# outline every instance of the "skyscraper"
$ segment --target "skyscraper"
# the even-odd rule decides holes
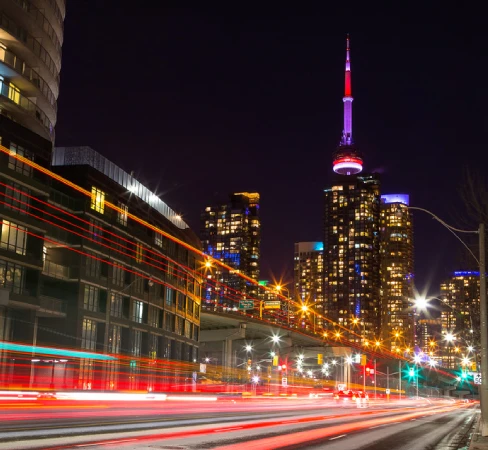
[[[322,314],[324,297],[323,292],[323,242],[300,242],[295,244],[294,259],[294,280],[295,298],[299,298],[303,303],[312,307]],[[319,327],[322,323],[322,319],[318,317],[316,322]]]
[[[456,351],[456,348],[463,348],[464,351],[467,346],[479,347],[480,337],[480,303],[479,272],[471,271],[456,271],[444,282],[440,285],[441,297],[444,301],[440,305],[441,312],[442,336],[439,337],[439,348],[444,365],[451,369],[461,364],[456,360],[460,355],[460,351]]]
[[[397,347],[402,347],[406,344],[413,345],[415,341],[415,329],[413,303],[413,236],[412,215],[408,208],[409,202],[409,195],[381,195],[380,229],[381,293],[381,337],[386,347],[393,351]]]
[[[346,53],[344,109],[344,128],[339,146],[333,156],[333,170],[338,174],[330,188],[325,189],[324,244],[324,314],[337,323],[355,331],[369,339],[377,336],[380,321],[379,308],[379,245],[380,183],[377,174],[357,175],[362,171],[363,159],[355,147],[352,132],[352,95],[349,40],[348,36]],[[346,336],[351,340],[360,341],[356,335]]]
[[[61,68],[61,48],[63,40],[63,24],[65,13],[65,0],[0,0],[0,113],[8,118],[48,140],[54,143],[54,131],[57,113],[57,100],[59,93],[59,76]]]
[[[240,274],[257,281],[259,280],[260,267],[260,234],[259,193],[232,193],[229,203],[213,206],[207,206],[201,216],[201,237],[204,253],[232,267],[234,271],[223,270],[217,267],[213,268],[206,289],[205,297],[208,306],[212,304],[221,307],[237,307],[240,298],[257,298],[258,292],[257,286],[245,280]]]

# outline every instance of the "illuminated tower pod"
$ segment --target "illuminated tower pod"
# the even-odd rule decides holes
[[[349,34],[346,40],[345,84],[345,93],[343,98],[344,106],[344,127],[341,140],[339,146],[333,155],[333,171],[342,175],[353,175],[361,172],[363,167],[363,160],[361,154],[355,149],[352,133],[352,103],[353,101],[351,80],[350,57]]]
[[[63,41],[63,23],[65,15],[65,0],[0,0],[0,113],[53,143],[57,112],[57,100],[59,93],[59,76],[61,68],[61,48]]]
[[[258,281],[260,272],[260,241],[261,243],[259,205],[260,197],[258,193],[233,193],[229,203],[223,205],[207,206],[201,215],[201,237],[204,253],[205,253],[235,269],[233,273],[214,267],[208,275],[213,280],[207,283],[205,295],[207,305],[216,304],[220,307],[239,307],[239,299],[250,298],[258,299],[259,287],[249,283],[238,274],[242,274]]]
[[[320,314],[322,314],[324,297],[323,292],[323,242],[300,242],[295,244],[294,265],[294,285],[296,296],[306,305],[313,308]],[[316,317],[316,326],[322,326],[322,318]]]
[[[396,195],[381,195],[380,227],[380,248],[381,304],[381,336],[384,343],[390,350],[414,344],[415,340],[415,319],[413,307],[413,287],[414,283],[413,274],[413,232],[412,213],[408,210],[409,200],[409,195],[400,194]]]
[[[439,340],[439,346],[440,354],[444,367],[454,369],[459,366],[459,362],[461,355],[461,348],[464,353],[468,345],[472,346],[479,349],[480,337],[480,297],[479,272],[473,271],[457,271],[452,274],[450,278],[441,284],[440,289],[441,293],[441,297],[444,301],[440,304],[442,329],[441,330],[442,335]],[[456,338],[452,342],[449,338],[450,335]],[[459,349],[458,353],[455,348]]]

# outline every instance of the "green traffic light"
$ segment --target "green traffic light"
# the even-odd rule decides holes
[[[410,369],[409,372],[409,376],[413,377],[415,374],[415,373],[414,369]]]

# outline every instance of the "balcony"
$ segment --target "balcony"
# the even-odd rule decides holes
[[[22,10],[26,12],[35,23],[48,35],[52,42],[56,50],[61,54],[61,45],[60,40],[50,23],[43,13],[28,0],[13,0]]]
[[[32,101],[17,90],[6,84],[0,79],[0,95],[8,100],[5,105],[6,109],[14,112],[18,109],[36,120],[42,126],[47,138],[54,141],[54,128],[51,122],[45,113]],[[22,124],[21,120],[17,121]]]
[[[56,83],[59,87],[59,75],[60,67],[58,68],[54,61],[44,47],[40,43],[40,42],[28,33],[14,21],[4,14],[0,13],[0,28],[6,31],[11,36],[15,37],[15,39],[30,50],[33,54],[43,62],[48,70],[53,76],[56,81]]]
[[[39,296],[39,305],[40,307],[36,314],[40,317],[66,317],[66,303],[62,300],[51,297],[45,296]]]
[[[56,97],[45,80],[40,75],[37,71],[32,68],[24,61],[15,54],[9,50],[0,46],[0,62],[2,62],[14,70],[18,74],[20,74],[23,78],[27,80],[38,90],[44,95],[54,110],[55,115],[57,112],[57,106]]]
[[[71,279],[71,272],[70,267],[55,263],[49,260],[45,260],[43,265],[42,274],[55,278],[64,279]]]

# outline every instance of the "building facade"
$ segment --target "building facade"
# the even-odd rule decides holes
[[[50,141],[54,143],[54,128],[56,123],[61,63],[61,49],[63,41],[63,27],[66,9],[64,0],[0,0],[0,114],[6,117]]]
[[[322,319],[324,302],[323,287],[323,242],[300,242],[294,244],[294,283],[295,299],[300,299],[302,303],[315,309],[319,314],[316,318],[317,326],[323,326]]]
[[[63,179],[39,180],[41,172],[2,152],[1,157],[2,205],[0,212],[2,227],[0,251],[0,339],[34,345],[63,347],[93,353],[114,355],[109,363],[98,363],[92,358],[68,358],[56,361],[36,357],[19,387],[46,387],[46,378],[52,388],[164,390],[164,380],[151,378],[141,359],[152,360],[155,368],[162,361],[173,360],[190,363],[198,359],[202,258],[190,248],[199,249],[199,241],[178,214],[133,177],[88,147],[55,148],[52,158],[52,170]],[[0,375],[0,383],[11,385],[19,380],[14,373],[4,370]],[[11,362],[2,367],[13,367],[12,355],[3,353],[2,358]],[[48,149],[51,143],[33,134],[32,141],[39,139]],[[5,144],[11,146],[13,141],[5,139]],[[11,127],[20,127],[9,120]]]
[[[201,216],[201,237],[204,253],[228,266],[233,270],[228,270],[217,267],[212,268],[207,277],[207,283],[205,295],[205,302],[208,307],[227,308],[238,308],[240,299],[258,299],[260,291],[257,285],[246,280],[242,275],[258,282],[260,271],[260,253],[261,227],[259,209],[260,198],[258,193],[232,193],[229,203],[206,207]]]
[[[381,195],[380,227],[380,268],[381,284],[380,288],[381,306],[381,338],[385,346],[394,352],[397,347],[413,346],[415,342],[415,316],[413,306],[414,293],[413,264],[413,228],[412,215],[408,208],[409,202],[409,195]]]
[[[377,175],[367,175],[342,177],[330,188],[325,190],[324,281],[324,313],[333,321],[349,329],[354,329],[365,338],[373,339],[378,336],[380,321],[380,282],[379,271],[380,267],[379,254],[380,243],[379,228],[380,205],[379,180]],[[362,339],[352,334],[347,339],[358,342]]]
[[[441,335],[438,340],[440,353],[444,366],[452,369],[460,367],[460,357],[468,355],[467,347],[479,348],[480,342],[480,281],[479,272],[473,271],[456,271],[440,286],[441,298],[442,300],[439,305],[441,317]]]

